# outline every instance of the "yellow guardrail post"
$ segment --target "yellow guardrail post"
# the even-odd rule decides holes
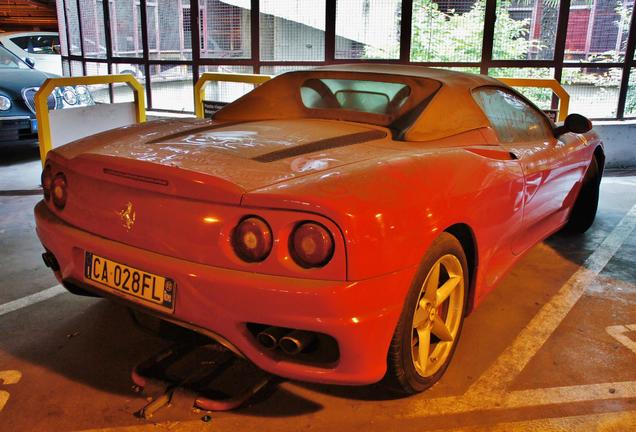
[[[194,96],[195,114],[199,119],[204,117],[203,107],[204,89],[205,84],[210,81],[245,83],[259,85],[271,79],[273,76],[266,75],[239,73],[219,73],[207,72],[202,74],[196,83],[194,89]]]
[[[139,123],[146,121],[144,90],[143,86],[130,74],[117,74],[119,75],[88,76],[49,78],[44,82],[35,95],[34,102],[38,127],[38,134],[40,153],[43,166],[45,162],[46,155],[52,148],[49,117],[49,110],[47,100],[48,96],[52,93],[55,88],[64,86],[89,85],[124,83],[128,85],[134,93],[134,100],[136,108],[136,121]]]
[[[557,80],[553,79],[516,78],[496,78],[499,80],[512,87],[530,87],[549,88],[556,94],[559,99],[558,121],[564,121],[568,114],[570,97],[566,90],[564,88]]]

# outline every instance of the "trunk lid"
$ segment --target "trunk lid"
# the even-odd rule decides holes
[[[383,129],[348,123],[310,119],[297,119],[213,125],[209,122],[179,123],[158,123],[155,128],[146,127],[143,132],[135,133],[133,127],[125,133],[118,132],[114,137],[103,135],[108,140],[90,139],[55,150],[73,164],[81,165],[89,160],[100,163],[102,169],[123,170],[120,175],[158,177],[163,181],[174,183],[174,177],[184,178],[188,175],[199,182],[203,181],[227,192],[221,197],[223,202],[234,202],[237,195],[297,177],[339,167],[385,153],[378,148],[364,144],[387,137],[387,133]],[[169,168],[159,170],[152,166],[157,164]]]

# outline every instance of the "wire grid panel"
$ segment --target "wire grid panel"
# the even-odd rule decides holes
[[[143,50],[141,26],[141,9],[138,1],[134,0],[114,0],[109,3],[110,28],[112,52],[112,57],[136,57],[141,58],[143,55]]]
[[[497,17],[494,30],[493,49],[493,58],[505,60],[552,60],[554,57],[560,0],[497,0]]]
[[[148,0],[146,4],[146,15],[148,38],[149,58],[153,60],[171,60],[178,61],[192,59],[192,41],[190,0],[160,0],[156,1]]]
[[[106,49],[106,41],[104,29],[105,28],[103,10],[103,5],[102,0],[90,1],[82,2],[80,12],[80,16],[84,54],[84,58],[106,59],[107,54]]]
[[[485,0],[413,0],[411,49],[410,60],[416,62],[480,62],[482,55],[482,44],[485,14]]]
[[[204,92],[204,100],[225,103],[229,103],[234,101],[255,88],[255,85],[248,83],[217,81],[208,81],[203,88]],[[221,65],[207,66],[200,69],[201,72],[239,73],[253,73],[253,68],[249,66]]]
[[[633,10],[634,4],[633,0],[622,1],[618,0],[573,0],[570,7],[564,61],[569,62],[587,61],[592,62],[615,62],[623,60],[625,53],[629,28],[629,24]]]
[[[239,58],[243,59],[251,57],[251,14],[250,1],[240,1],[235,4],[226,3],[219,0],[199,0],[200,49],[200,58]]]
[[[400,54],[400,36],[402,0],[378,0],[371,2],[364,0],[349,0],[347,1],[338,1],[336,11],[335,57],[342,59],[398,59]]]
[[[619,92],[622,75],[622,70],[618,68],[595,67],[591,68],[578,68],[564,68],[562,76],[562,85],[571,96],[570,105],[570,112],[582,114],[588,117],[595,118],[610,118],[616,116],[619,96]]]
[[[260,59],[268,61],[323,61],[325,57],[325,12],[326,4],[325,0],[260,0]]]

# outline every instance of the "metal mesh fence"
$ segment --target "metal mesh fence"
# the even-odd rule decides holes
[[[226,3],[219,0],[199,0],[200,54],[201,58],[251,58],[251,25],[250,2],[243,2],[240,6]]]
[[[364,0],[337,1],[336,16],[335,45],[335,57],[343,59],[399,59],[400,47],[400,33],[402,0],[378,0],[371,2]]]
[[[118,0],[109,3],[110,28],[112,49],[112,53],[113,57],[143,57],[143,50],[141,24],[141,12],[139,3],[135,0]]]
[[[497,0],[497,18],[495,23],[493,45],[493,58],[507,60],[552,60],[554,56],[560,0]]]
[[[194,112],[194,106],[192,66],[188,65],[151,65],[150,69],[151,73],[150,78],[150,90],[152,93],[152,102],[154,108],[182,112]]]
[[[204,86],[204,100],[225,103],[232,102],[250,91],[254,88],[254,84],[231,82],[217,81],[219,82],[211,81]],[[238,73],[253,73],[253,68],[248,66],[214,65],[216,66],[206,66],[202,68],[202,72]]]
[[[65,57],[69,55],[68,46],[67,32],[66,21],[66,16],[65,12],[64,3],[60,1],[61,2],[56,2],[56,7],[58,26],[59,31],[60,49],[61,55]]]
[[[92,2],[86,2],[82,4],[80,13],[82,44],[85,58],[93,58],[105,59],[107,54],[104,28],[103,3],[100,0]]]
[[[582,114],[592,118],[608,118],[616,116],[619,96],[619,88],[622,76],[622,70],[618,68],[594,67],[585,67],[581,68],[563,68],[562,84],[571,96],[570,105],[570,112],[574,112]]]
[[[586,61],[591,62],[603,62],[622,61],[625,55],[629,25],[634,5],[633,0],[622,1],[618,0],[575,0],[571,2],[567,31],[565,61],[570,62]]]
[[[412,14],[412,31],[410,55],[410,60],[414,62],[479,62],[482,56],[482,48],[485,14],[485,0],[446,0],[442,1],[426,0],[414,0]]]
[[[192,59],[192,47],[190,11],[190,0],[147,0],[146,5],[146,18],[148,38],[149,58],[156,60],[170,60],[175,61]]]
[[[554,78],[554,69],[548,68],[493,68],[488,70],[488,75],[498,78],[502,77],[507,78]],[[545,88],[521,87],[515,88],[541,109],[551,109],[552,94],[552,90]]]
[[[260,0],[260,59],[271,61],[323,61],[325,57],[325,0]]]
[[[516,77],[560,75],[573,93],[573,107],[594,117],[635,115],[630,101],[635,93],[632,74],[623,84],[620,78],[634,68],[633,44],[629,44],[629,31],[635,0],[570,0],[568,20],[560,20],[561,0],[336,0],[114,0],[59,0],[56,5],[58,10],[63,73],[75,75],[96,71],[100,73],[110,67],[112,73],[131,73],[147,86],[149,109],[193,111],[192,84],[201,73],[207,71],[246,71],[274,75],[291,70],[308,68],[314,65],[375,60],[394,63],[415,63],[476,73],[481,69]],[[244,93],[249,86],[227,83],[206,90],[209,96],[225,102]],[[526,93],[541,107],[548,105],[547,89]],[[129,95],[115,91],[115,99],[126,99]],[[597,100],[596,107],[586,106],[584,101]],[[619,106],[625,106],[624,113],[618,111],[620,97],[626,97]],[[491,35],[493,40],[485,41],[483,35]]]
[[[144,85],[146,100],[148,95],[148,90],[146,85],[145,72],[142,64],[124,63],[117,63],[112,65],[112,73],[117,74],[132,74],[143,87]],[[133,93],[126,84],[113,84],[113,102],[132,102],[135,98]],[[148,106],[147,99],[146,101],[146,106]]]
[[[79,15],[77,5],[77,3],[73,1],[64,1],[65,8],[68,38],[68,50],[71,55],[83,56],[83,54],[81,49]]]
[[[625,117],[636,117],[636,69],[632,69],[629,80],[628,88],[626,97],[625,108]]]

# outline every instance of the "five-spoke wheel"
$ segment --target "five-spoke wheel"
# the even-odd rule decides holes
[[[393,337],[389,351],[387,373],[385,381],[390,387],[409,394],[422,391],[434,384],[442,376],[448,365],[457,344],[463,321],[467,296],[468,276],[467,260],[460,242],[451,234],[443,233],[434,241],[422,262],[409,292],[403,312]]]
[[[436,373],[448,357],[458,334],[463,312],[464,290],[464,272],[461,264],[456,256],[450,254],[444,256],[437,260],[429,272],[422,286],[419,300],[416,306],[413,318],[411,344],[413,351],[412,358],[416,370],[422,377],[429,377]]]

